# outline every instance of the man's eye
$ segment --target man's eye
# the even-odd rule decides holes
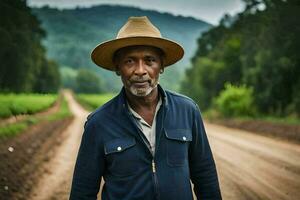
[[[133,62],[133,60],[132,59],[129,59],[125,60],[125,63],[128,64],[132,64]]]
[[[152,63],[150,62],[155,62],[156,61],[155,58],[150,58],[152,57],[148,58],[147,57],[146,61]]]

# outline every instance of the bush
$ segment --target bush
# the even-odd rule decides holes
[[[221,91],[219,95],[214,101],[215,104],[217,109],[220,113],[222,115],[226,117],[248,116],[254,116],[256,112],[256,109],[254,105],[253,93],[253,89],[245,86],[245,85],[240,86],[236,86],[229,84],[225,84],[225,89]]]

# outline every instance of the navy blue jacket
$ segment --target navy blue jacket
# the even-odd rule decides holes
[[[75,168],[70,198],[72,200],[95,200],[100,186],[101,176],[105,182],[102,194],[102,200],[189,200],[193,199],[190,180],[192,180],[197,199],[210,200],[221,200],[221,195],[214,161],[205,131],[198,107],[192,100],[184,96],[167,91],[158,86],[163,102],[157,114],[155,157],[150,151],[148,142],[127,106],[124,87],[120,94],[91,114],[86,123]]]

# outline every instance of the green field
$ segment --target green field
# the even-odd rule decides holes
[[[115,94],[109,93],[105,94],[78,94],[77,93],[76,98],[82,106],[83,105],[86,109],[90,110],[94,110],[105,103],[111,99],[115,96]]]
[[[43,121],[50,121],[61,120],[72,116],[72,114],[69,109],[67,102],[65,98],[62,98],[60,105],[59,111],[52,114],[50,114],[46,116],[29,116],[25,119],[21,121],[14,123],[6,125],[0,126],[0,138],[3,137],[8,137],[13,136],[20,133],[25,130],[31,125],[39,123]]]
[[[53,105],[57,98],[57,94],[4,94],[0,94],[0,118],[6,118],[14,115],[25,114],[33,114],[40,111],[44,110]]]

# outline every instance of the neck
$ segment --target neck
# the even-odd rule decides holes
[[[125,89],[126,96],[129,103],[131,107],[135,110],[141,109],[142,108],[147,109],[151,109],[155,108],[158,102],[159,98],[158,88],[156,87],[151,91],[149,95],[145,96],[136,96],[131,93],[131,92]]]

